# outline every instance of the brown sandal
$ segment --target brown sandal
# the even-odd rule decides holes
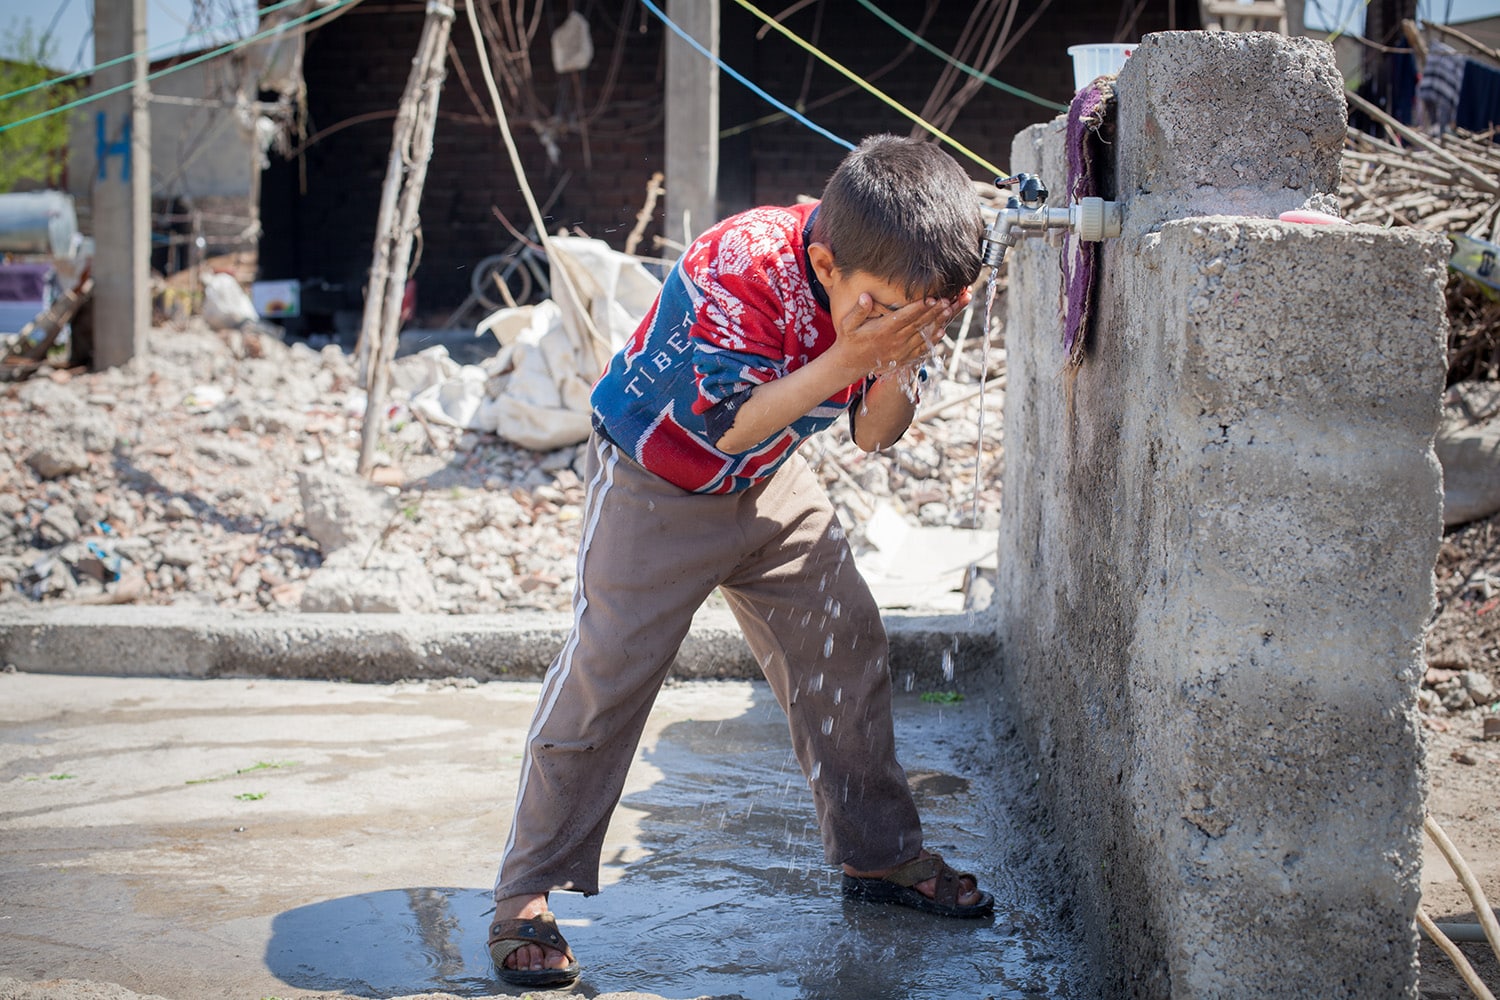
[[[488,948],[497,973],[502,979],[514,985],[529,987],[541,987],[567,985],[579,978],[581,969],[568,944],[559,931],[553,913],[545,912],[528,919],[496,919],[490,926],[488,937]],[[568,960],[569,964],[561,968],[549,968],[538,970],[507,968],[503,963],[512,953],[528,943],[561,952]]]
[[[978,890],[978,881],[972,874],[959,872],[947,865],[939,855],[930,852],[898,867],[883,877],[860,877],[844,874],[841,887],[845,896],[871,902],[890,903],[940,915],[961,918],[984,917],[993,911],[993,898],[989,893]],[[979,902],[969,905],[960,905],[957,900],[964,893],[962,879],[968,879],[979,893]],[[917,884],[933,878],[938,879],[934,895],[931,899],[913,887]]]

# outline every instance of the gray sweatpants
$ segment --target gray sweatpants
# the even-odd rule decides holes
[[[685,492],[638,466],[613,444],[595,434],[588,443],[588,481],[571,634],[545,677],[524,755],[515,814],[495,886],[496,899],[562,889],[596,893],[603,839],[654,699],[697,610],[716,586],[721,588],[789,721],[793,750],[811,787],[828,861],[862,870],[886,869],[917,855],[922,845],[920,823],[904,772],[895,758],[887,642],[875,602],[861,576],[824,490],[804,461],[795,455],[768,479],[741,493],[712,497]]]

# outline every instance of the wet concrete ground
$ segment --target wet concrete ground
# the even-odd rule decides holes
[[[507,995],[484,951],[490,887],[508,824],[523,736],[536,695],[535,683],[354,685],[311,681],[129,679],[0,674],[0,980],[85,980],[179,1000],[312,996]],[[666,997],[833,998],[1078,997],[1069,969],[1072,950],[1033,862],[1040,853],[1024,758],[978,699],[943,705],[903,694],[896,713],[900,751],[923,812],[929,846],[976,872],[998,900],[992,921],[952,921],[840,899],[837,877],[822,861],[809,793],[788,749],[784,718],[763,683],[693,681],[662,692],[605,847],[604,892],[594,897],[555,893],[552,904],[585,969],[575,996],[638,992]],[[84,996],[74,987],[54,987],[46,996]]]

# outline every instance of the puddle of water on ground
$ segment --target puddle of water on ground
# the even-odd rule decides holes
[[[1069,997],[1066,946],[1036,910],[1034,885],[999,869],[1014,846],[996,842],[977,802],[985,783],[955,774],[946,735],[958,713],[905,699],[897,717],[898,737],[924,817],[930,846],[976,870],[997,897],[996,917],[980,921],[942,920],[899,908],[842,901],[836,874],[824,863],[809,792],[788,751],[784,719],[761,685],[753,708],[734,720],[670,724],[643,757],[665,776],[646,790],[627,795],[624,803],[637,812],[642,860],[614,866],[619,880],[594,897],[555,893],[552,904],[584,969],[578,992],[642,991],[670,997],[733,996],[770,1000],[810,997],[855,1000]],[[493,977],[484,943],[491,903],[484,889],[388,890],[301,907],[277,916],[265,958],[271,971],[293,986],[388,997],[428,990],[475,997],[504,989]],[[986,727],[972,723],[953,743],[969,743]]]

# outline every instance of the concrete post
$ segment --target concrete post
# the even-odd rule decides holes
[[[672,31],[667,34],[666,73],[667,79],[665,129],[666,160],[665,237],[685,244],[717,220],[716,185],[718,166],[719,102],[719,76],[717,65]],[[666,5],[670,19],[716,56],[719,50],[720,13],[718,0],[672,0]]]
[[[92,220],[96,247],[93,268],[94,285],[93,368],[102,369],[120,365],[145,352],[150,323],[149,257],[151,220],[150,209],[151,174],[146,13],[146,0],[96,0],[94,26],[96,60],[101,64],[134,52],[133,59],[97,71],[93,78],[93,93],[134,84],[93,104],[96,170],[92,190]]]
[[[1345,128],[1342,86],[1329,45],[1272,34],[1149,34],[1120,73],[1112,182],[1124,204],[1125,232],[1103,250],[1095,326],[1082,367],[1069,372],[1061,345],[1057,251],[1030,240],[1011,256],[999,622],[1002,679],[1046,785],[1103,996],[1153,998],[1414,997],[1422,808],[1421,753],[1415,704],[1441,524],[1441,473],[1432,449],[1445,373],[1444,240],[1417,231],[1278,223],[1282,210],[1330,206]],[[1012,170],[1040,171],[1056,192],[1067,178],[1061,120],[1024,131],[1013,144]]]

